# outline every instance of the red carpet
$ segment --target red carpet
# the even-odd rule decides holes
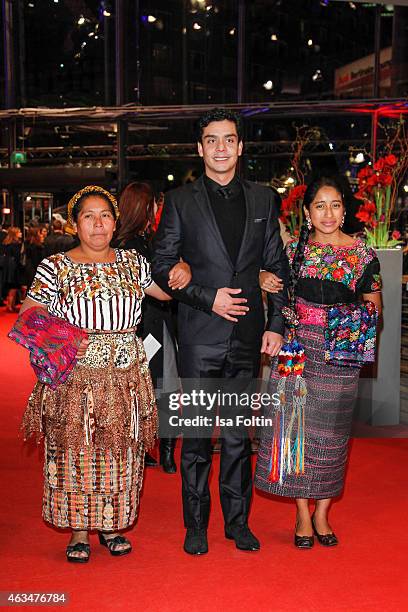
[[[236,550],[233,543],[224,539],[217,489],[218,457],[214,457],[214,467],[212,480],[213,502],[209,532],[210,554],[193,559],[182,551],[183,529],[180,498],[180,477],[164,475],[160,470],[148,469],[146,476],[139,521],[129,534],[134,546],[133,554],[115,559],[91,537],[92,555],[88,565],[70,565],[65,561],[64,550],[69,536],[45,525],[40,518],[42,478],[40,452],[32,445],[23,445],[19,433],[19,422],[34,379],[25,351],[4,337],[14,320],[0,308],[0,381],[1,523],[0,544],[2,569],[0,576],[0,591],[68,592],[70,599],[68,610],[204,611],[211,610],[227,612],[241,608],[264,611],[302,610],[307,611],[404,611],[408,609],[408,588],[406,554],[408,548],[407,511],[407,491],[408,439],[359,439],[353,441],[344,498],[333,506],[332,523],[341,542],[339,547],[327,550],[317,544],[312,551],[298,551],[293,545],[294,508],[289,502],[269,499],[255,492],[250,525],[263,543],[260,553],[243,553]],[[61,609],[58,605],[47,609]]]

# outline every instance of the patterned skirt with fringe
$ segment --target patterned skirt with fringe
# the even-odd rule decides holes
[[[306,361],[303,376],[306,381],[307,393],[304,415],[304,472],[299,474],[293,472],[285,476],[282,482],[271,480],[271,459],[274,435],[273,428],[264,426],[261,435],[255,477],[255,486],[263,491],[277,495],[298,498],[324,499],[336,497],[342,492],[347,459],[349,438],[360,370],[356,368],[335,366],[326,363],[324,357],[324,332],[322,327],[315,325],[301,325],[297,333],[298,338],[305,348]],[[287,408],[291,410],[295,376],[290,376],[286,381],[286,396]],[[270,393],[276,393],[279,377],[276,360],[273,360],[270,384]],[[276,408],[272,407],[265,409],[264,417],[273,421]]]
[[[54,391],[38,382],[31,395],[23,419],[24,437],[34,434],[45,439],[43,519],[57,527],[90,530],[116,531],[128,527],[135,521],[143,479],[144,458],[145,450],[153,445],[157,432],[157,413],[153,387],[142,341],[131,332],[90,334],[90,342],[86,354],[77,364],[66,382]]]

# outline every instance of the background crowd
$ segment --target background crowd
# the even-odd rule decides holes
[[[64,230],[66,224],[59,219],[54,218],[51,224],[41,224],[34,222],[24,227],[24,234],[19,227],[13,226],[1,229],[0,242],[0,303],[6,306],[7,311],[12,312],[17,311],[18,304],[22,302],[25,296],[27,289],[32,283],[38,265],[43,258],[59,252],[64,252],[75,246],[75,238]]]

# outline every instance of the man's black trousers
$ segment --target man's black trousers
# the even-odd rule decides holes
[[[193,388],[200,387],[206,391],[235,394],[240,393],[240,397],[246,397],[254,388],[254,383],[258,374],[260,362],[260,345],[247,344],[240,339],[232,337],[224,343],[211,345],[183,345],[179,347],[179,371],[183,381],[183,392],[189,392]],[[219,482],[220,499],[226,526],[247,524],[252,492],[251,446],[246,426],[235,426],[235,417],[239,414],[248,416],[249,410],[232,402],[230,406],[219,406],[220,417],[232,418],[234,426],[221,427],[221,448]],[[212,456],[211,449],[211,438],[212,428],[196,428],[196,436],[193,428],[185,426],[181,457],[182,492],[184,521],[186,527],[207,528],[210,509],[210,494],[208,482]],[[203,405],[199,409],[191,407],[183,408],[183,416],[203,415],[215,417],[214,410],[210,412]]]

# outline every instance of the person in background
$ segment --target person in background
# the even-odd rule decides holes
[[[49,224],[41,224],[40,227],[40,234],[43,236],[43,242],[48,235],[49,233]]]
[[[22,248],[22,233],[19,227],[13,226],[8,228],[7,233],[0,247],[3,264],[3,272],[2,276],[3,282],[3,291],[6,296],[6,308],[8,312],[16,312],[17,308],[19,291],[23,283]]]
[[[44,239],[44,256],[47,257],[54,254],[61,252],[65,252],[70,249],[74,247],[75,243],[74,237],[64,233],[64,224],[59,219],[54,219],[51,226],[52,232]]]
[[[327,362],[326,357],[325,334],[328,329],[328,306],[347,305],[358,313],[355,305],[361,303],[366,322],[375,338],[376,316],[367,315],[375,310],[381,312],[381,283],[379,262],[373,249],[367,247],[362,239],[352,237],[342,231],[346,213],[345,200],[341,184],[336,178],[322,177],[310,183],[305,193],[303,202],[305,218],[298,239],[288,243],[287,252],[291,266],[290,292],[292,305],[299,323],[295,336],[304,349],[305,356],[303,378],[306,383],[306,394],[291,375],[286,379],[286,390],[279,395],[288,405],[292,400],[297,412],[280,418],[273,428],[265,426],[262,430],[255,477],[255,486],[262,491],[295,499],[297,510],[294,540],[295,546],[302,549],[310,549],[314,543],[314,533],[322,546],[336,546],[338,541],[329,522],[329,512],[332,501],[342,493],[354,404],[358,392],[359,366],[351,359],[357,357],[357,344],[350,335],[348,362],[358,366],[353,367],[342,361]],[[285,380],[279,373],[276,362],[272,362],[271,383],[279,386],[279,381]],[[260,283],[264,290],[271,292],[269,272],[260,272]],[[292,430],[299,434],[295,442],[284,434],[294,415],[296,420]],[[346,349],[347,329],[340,328],[339,333],[343,355]],[[281,449],[292,448],[293,452],[285,460],[287,466],[294,463],[286,473],[282,472],[286,455]],[[265,419],[274,419],[274,411],[272,407],[265,412]],[[342,319],[355,321],[354,316],[348,312]],[[310,504],[314,500],[315,510],[310,515]],[[283,356],[293,361],[287,352]],[[286,414],[281,404],[280,414]],[[306,403],[302,409],[302,397]],[[280,456],[280,463],[274,460]]]
[[[25,242],[25,258],[24,281],[24,285],[28,287],[30,286],[34,278],[38,265],[44,257],[44,242],[46,234],[43,228],[39,227],[30,227],[27,232]]]
[[[119,200],[120,219],[116,236],[115,242],[120,248],[129,249],[135,249],[140,253],[150,262],[152,257],[152,245],[153,231],[157,210],[157,206],[154,194],[149,184],[140,182],[132,182],[124,189]],[[160,348],[151,359],[149,364],[155,389],[159,386],[166,385],[166,381],[172,381],[173,386],[178,380],[175,334],[171,304],[148,296],[143,303],[141,324],[138,330],[144,340],[151,334],[159,343]],[[163,422],[167,419],[162,419],[160,433],[160,463],[166,473],[176,473],[176,466],[174,455],[176,437],[163,430]],[[189,267],[181,262],[175,266],[172,287],[181,289],[187,285],[191,278]],[[159,413],[159,428],[160,426],[160,413],[164,416],[168,414],[168,393],[176,388],[161,391],[157,398]],[[156,465],[154,458],[147,454],[145,463],[150,466]]]

